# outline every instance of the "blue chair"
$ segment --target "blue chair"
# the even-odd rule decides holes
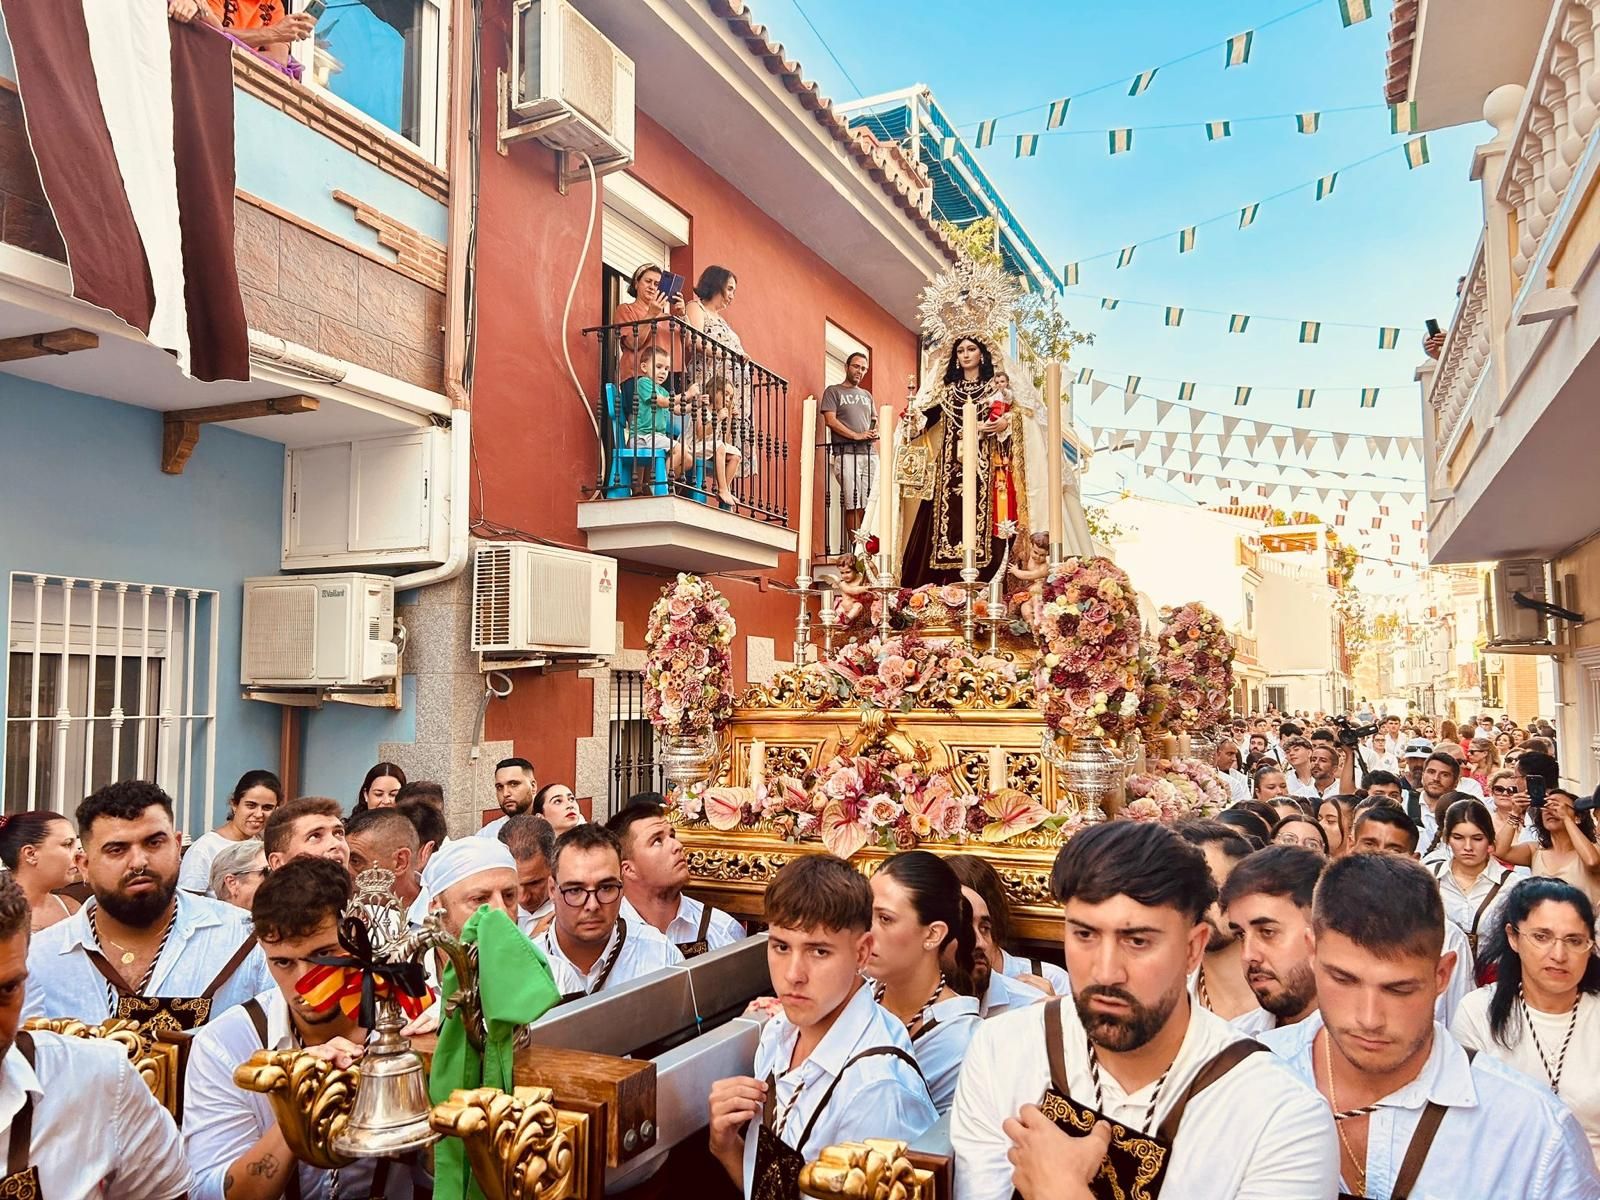
[[[648,495],[663,496],[669,494],[669,479],[667,469],[668,452],[664,449],[636,448],[629,445],[626,428],[628,407],[623,405],[616,385],[609,383],[604,385],[605,406],[612,446],[603,494],[606,499],[627,498],[633,494],[632,475],[637,467],[648,465],[652,471]],[[696,460],[691,485],[695,490],[694,498],[704,503],[704,463]]]

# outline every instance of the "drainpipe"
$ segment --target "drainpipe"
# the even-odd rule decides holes
[[[466,365],[468,245],[475,216],[476,146],[480,114],[474,106],[479,26],[475,0],[454,0],[451,14],[452,56],[446,169],[450,183],[446,255],[447,259],[444,391],[451,402],[449,546],[444,564],[394,579],[396,593],[455,579],[467,565],[469,534],[471,431],[470,397],[465,384]]]

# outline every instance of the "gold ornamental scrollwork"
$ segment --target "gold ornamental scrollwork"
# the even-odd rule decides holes
[[[130,1020],[109,1020],[95,1026],[73,1018],[36,1018],[25,1023],[26,1029],[51,1032],[62,1036],[109,1041],[122,1047],[135,1070],[163,1107],[176,1116],[178,1109],[178,1046],[169,1042],[161,1042],[144,1035],[138,1023]]]
[[[865,1139],[826,1147],[817,1160],[803,1166],[799,1179],[799,1190],[803,1195],[821,1200],[933,1200],[933,1176],[931,1172],[914,1167],[906,1157],[907,1149],[905,1142],[883,1139]]]
[[[354,1161],[333,1151],[332,1144],[346,1126],[355,1097],[359,1074],[357,1070],[337,1068],[325,1060],[301,1051],[259,1051],[235,1071],[234,1080],[239,1088],[267,1095],[276,1121],[293,1153],[299,1160],[318,1169],[334,1170]]]
[[[486,1200],[566,1200],[577,1195],[579,1182],[585,1177],[590,1150],[588,1116],[556,1109],[550,1088],[518,1087],[512,1095],[491,1087],[453,1091],[449,1099],[433,1108],[429,1121],[435,1131],[463,1140],[469,1165]]]

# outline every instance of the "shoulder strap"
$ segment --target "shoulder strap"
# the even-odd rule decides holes
[[[263,1006],[257,998],[253,997],[243,1002],[241,1006],[245,1011],[253,1025],[262,1048],[269,1049],[268,1040],[268,1020]]]
[[[201,998],[210,999],[222,986],[228,982],[256,946],[257,940],[252,932],[245,939],[226,963],[218,974],[201,994]]]
[[[25,1094],[23,1105],[13,1119],[7,1159],[7,1174],[12,1177],[28,1172],[31,1145],[33,1106],[32,1097]],[[15,1036],[15,1046],[32,1069],[36,1066],[34,1041],[30,1032],[21,1029]]]
[[[923,1078],[921,1067],[913,1056],[900,1048],[892,1046],[877,1046],[865,1050],[848,1060],[826,1090],[807,1123],[794,1149],[800,1151],[809,1139],[819,1118],[827,1108],[837,1088],[850,1067],[866,1058],[878,1056],[893,1056],[907,1063],[917,1074],[919,1079]]]
[[[1218,1081],[1247,1058],[1258,1052],[1266,1052],[1266,1047],[1252,1039],[1244,1039],[1230,1044],[1204,1064],[1191,1083],[1159,1125],[1156,1137],[1170,1145],[1177,1135],[1182,1117],[1189,1102],[1207,1088]]]
[[[1067,1076],[1064,1061],[1063,1032],[1060,1008],[1062,1000],[1057,997],[1047,1001],[1044,1012],[1044,1023],[1046,1047],[1052,1086],[1057,1093],[1064,1097],[1069,1095]]]

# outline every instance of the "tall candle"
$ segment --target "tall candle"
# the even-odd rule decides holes
[[[1061,407],[1061,363],[1053,360],[1047,365],[1045,391],[1047,414],[1047,477],[1046,500],[1049,512],[1047,527],[1050,532],[1051,560],[1056,562],[1061,558],[1064,541],[1062,467],[1063,461]]]
[[[961,450],[962,466],[962,523],[964,542],[964,569],[975,569],[978,542],[977,515],[978,420],[976,403],[969,399],[964,404]]]
[[[877,430],[879,457],[878,493],[880,497],[877,532],[880,544],[880,570],[886,582],[893,578],[896,544],[896,522],[898,518],[898,488],[894,475],[895,410],[891,404],[880,405]]]
[[[807,579],[811,577],[814,493],[815,479],[817,404],[815,396],[807,396],[803,404],[800,448],[801,460],[798,534],[798,576]]]
[[[758,789],[764,784],[765,766],[765,746],[764,741],[757,739],[751,742],[750,750],[749,785],[752,789]]]
[[[988,791],[997,792],[1006,786],[1007,756],[1006,750],[998,746],[993,746],[989,748],[988,759]]]

